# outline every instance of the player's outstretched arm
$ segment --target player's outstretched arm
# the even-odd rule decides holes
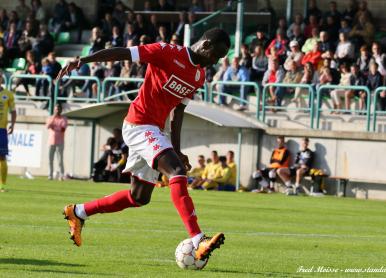
[[[180,158],[182,163],[185,165],[187,171],[188,171],[192,168],[189,162],[189,161],[188,157],[181,152],[180,145],[180,137],[183,119],[185,107],[187,106],[182,103],[181,103],[174,109],[171,115],[171,141],[174,149]]]
[[[64,67],[61,70],[55,80],[61,79],[64,75],[68,75],[73,69],[78,69],[84,64],[92,62],[105,62],[110,61],[127,60],[132,61],[131,53],[129,48],[119,47],[114,48],[106,49],[98,51],[90,55],[83,57],[78,57],[71,61]]]

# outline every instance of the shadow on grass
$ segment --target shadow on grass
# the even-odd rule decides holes
[[[73,277],[75,275],[83,275],[81,276],[87,275],[91,275],[91,273],[82,271],[71,271],[47,269],[24,269],[4,268],[0,267],[0,268],[2,271],[7,270],[14,272],[25,272],[30,273],[30,274],[34,272],[37,273],[49,273],[73,275],[70,277]],[[115,274],[97,273],[92,273],[93,276],[101,276],[120,277],[125,277],[122,275]],[[24,277],[22,276],[21,276],[19,277]]]
[[[227,274],[242,274],[257,275],[267,277],[290,277],[294,278],[301,277],[303,276],[297,275],[293,274],[295,273],[277,272],[272,272],[266,271],[268,272],[250,271],[233,270],[219,269],[207,269],[209,270],[204,270],[204,272],[222,273]]]
[[[43,266],[61,266],[78,267],[82,267],[86,265],[80,264],[66,263],[48,260],[31,259],[15,258],[0,258],[0,264],[5,264],[24,265]]]

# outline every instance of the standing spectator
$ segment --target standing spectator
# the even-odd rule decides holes
[[[279,66],[279,62],[277,59],[273,59],[275,60],[272,60],[270,65],[265,73],[262,81],[262,85],[264,86],[269,83],[280,83],[283,81],[285,73],[283,69]],[[268,89],[271,98],[270,98],[269,102],[276,102],[276,106],[277,104],[279,107],[279,102],[277,98],[278,88],[275,88],[271,86]]]
[[[318,68],[318,65],[321,60],[321,53],[319,49],[319,42],[315,42],[312,50],[305,54],[305,55],[302,60],[302,65],[304,65],[308,62],[310,62],[313,66],[315,70]]]
[[[25,22],[25,19],[26,21],[28,15],[31,13],[31,9],[30,7],[26,5],[25,0],[18,0],[19,4],[19,5],[16,6],[16,9],[18,12],[19,17],[21,21]]]
[[[359,97],[359,109],[360,111],[364,110],[367,105],[367,93],[364,91],[348,91],[345,96],[345,102],[346,110],[350,110],[350,104],[353,97],[355,96]],[[352,64],[350,68],[351,74],[351,76],[350,85],[355,86],[365,86],[366,84],[364,75],[360,72],[359,67],[357,64]]]
[[[379,72],[378,68],[378,64],[374,62],[371,62],[370,65],[369,70],[370,68],[369,74],[367,78],[367,82],[366,85],[372,93],[373,92],[379,87],[383,85],[383,80],[382,76]],[[378,109],[382,111],[386,111],[386,96],[385,92],[380,93],[380,98],[378,98],[378,102],[379,104]]]
[[[251,80],[250,79],[250,75],[248,70],[244,66],[240,66],[238,57],[234,57],[231,65],[225,72],[223,77],[223,81],[239,81],[243,82]],[[238,109],[239,111],[243,111],[247,109],[246,103],[247,99],[247,89],[249,88],[241,84],[240,89],[240,98],[246,101],[240,101],[240,105]],[[236,87],[234,86],[228,86],[224,85],[223,88],[223,92],[229,92],[230,89]],[[225,96],[221,95],[220,98],[220,104],[227,105]]]
[[[344,63],[350,63],[353,61],[354,57],[354,47],[350,41],[348,41],[347,33],[340,33],[339,38],[339,42],[336,49],[335,56],[339,64]]]
[[[53,179],[53,164],[54,160],[55,152],[57,152],[59,164],[60,173],[59,180],[64,180],[64,166],[63,161],[64,141],[64,137],[67,126],[67,118],[61,115],[62,108],[58,103],[54,109],[54,115],[48,118],[46,122],[46,126],[48,130],[49,159],[49,172],[48,179],[51,180]]]
[[[350,90],[344,89],[336,89],[332,91],[331,92],[331,97],[333,105],[333,109],[335,110],[339,109],[338,110],[342,109],[341,106],[341,98],[345,97],[346,99],[349,94],[350,94]],[[341,66],[340,64],[341,77],[340,81],[339,86],[350,86],[351,84],[351,73],[347,65],[348,64],[342,64]],[[340,114],[340,111],[332,111],[331,114]],[[346,111],[345,113],[350,113]]]
[[[302,139],[300,151],[297,153],[294,166],[287,168],[280,168],[277,172],[280,177],[284,183],[287,189],[287,195],[291,195],[292,188],[294,190],[294,194],[297,195],[300,187],[302,178],[306,175],[308,175],[313,163],[314,153],[308,148],[309,144],[309,139],[310,138],[306,137]],[[296,177],[295,186],[291,185],[291,177]]]
[[[296,41],[291,41],[289,45],[291,51],[287,52],[287,58],[285,61],[284,65],[284,69],[288,71],[290,69],[290,65],[293,60],[296,63],[297,67],[301,67],[302,66],[301,62],[304,55],[300,50],[299,45],[300,44]]]
[[[301,73],[298,69],[297,64],[295,61],[293,61],[289,63],[289,70],[287,71],[283,80],[283,83],[288,84],[295,84],[299,83],[302,77]],[[295,89],[293,88],[278,87],[276,93],[276,106],[282,107],[282,101],[285,95],[294,93]]]
[[[312,36],[307,39],[304,44],[301,50],[302,50],[303,53],[307,53],[311,51],[315,43],[320,41],[319,34],[319,29],[316,27],[312,29]]]
[[[359,70],[363,73],[366,78],[369,72],[369,66],[371,58],[366,45],[365,45],[360,48],[360,55],[356,62],[356,63],[359,67]]]
[[[31,7],[33,12],[35,16],[35,19],[41,23],[45,23],[46,17],[46,13],[44,8],[41,2],[41,0],[32,0],[31,3]]]
[[[260,31],[257,31],[256,33],[256,37],[251,41],[250,46],[250,51],[253,53],[257,45],[262,46],[263,49],[266,49],[267,45],[268,47],[269,41],[267,37],[266,39],[264,32]]]
[[[267,71],[268,67],[268,59],[264,54],[264,50],[263,46],[259,45],[257,45],[254,50],[252,61],[251,77],[251,81],[254,81],[259,83],[260,85],[263,78],[265,72]]]

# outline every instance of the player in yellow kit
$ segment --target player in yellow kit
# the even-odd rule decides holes
[[[0,71],[0,192],[5,192],[5,187],[8,171],[7,163],[6,159],[6,155],[8,155],[8,134],[12,134],[16,120],[16,114],[14,98],[13,93],[9,91],[2,87],[3,81],[2,73]],[[11,112],[11,124],[7,130],[8,118],[8,113]]]

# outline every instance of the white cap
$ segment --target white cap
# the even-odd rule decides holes
[[[299,46],[299,43],[297,41],[293,40],[294,41],[291,41],[289,45],[290,47]]]

